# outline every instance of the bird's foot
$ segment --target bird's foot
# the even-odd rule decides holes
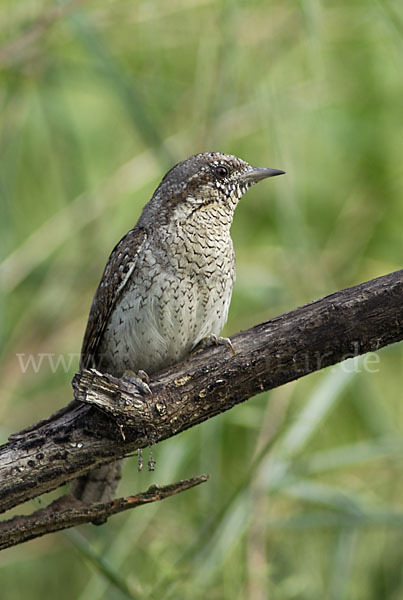
[[[125,370],[123,374],[122,379],[123,379],[136,386],[139,391],[144,395],[153,396],[152,392],[149,386],[150,379],[148,375],[143,370],[139,370],[137,374],[131,370]]]
[[[227,349],[231,351],[232,355],[235,355],[235,351],[230,338],[223,337],[219,337],[214,334],[210,334],[210,335],[204,338],[198,343],[193,352],[196,352],[207,347],[213,346],[217,346],[221,345],[226,347]]]
[[[208,339],[210,339],[212,344],[216,345],[216,346],[220,345],[224,346],[229,350],[231,351],[232,355],[235,355],[235,351],[231,341],[230,338],[218,336],[218,338],[215,334],[211,334]]]

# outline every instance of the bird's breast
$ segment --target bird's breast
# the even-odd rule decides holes
[[[122,291],[109,320],[100,347],[101,364],[100,368],[119,376],[127,369],[137,370],[142,369],[150,374],[177,362],[184,358],[200,340],[212,333],[219,334],[227,318],[235,273],[233,247],[230,239],[202,235],[195,231],[192,239],[181,231],[177,234],[167,234],[165,240],[147,244],[138,259],[132,276]]]

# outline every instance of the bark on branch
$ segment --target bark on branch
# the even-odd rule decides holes
[[[150,503],[162,500],[173,495],[187,490],[208,480],[208,475],[202,475],[170,484],[162,487],[154,485],[149,487],[148,491],[131,496],[119,498],[109,502],[87,505],[74,499],[70,495],[59,498],[43,509],[35,511],[32,515],[18,516],[0,524],[0,550],[7,548],[43,535],[93,521],[105,522],[109,516]]]
[[[12,437],[9,442],[0,448],[0,513],[8,509],[53,489],[95,467],[133,453],[137,449],[170,437],[224,411],[262,391],[270,389],[351,357],[373,351],[403,339],[403,269],[390,274],[335,293],[240,333],[231,338],[235,351],[234,356],[223,347],[209,348],[153,377],[150,384],[154,398],[140,397],[130,383],[92,371],[79,372],[73,379],[75,401],[49,418]]]

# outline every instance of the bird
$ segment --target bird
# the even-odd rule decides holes
[[[137,223],[119,242],[111,252],[92,303],[81,350],[80,369],[94,368],[117,377],[130,377],[145,394],[148,390],[147,377],[182,360],[205,340],[230,345],[219,335],[227,319],[235,276],[235,256],[230,231],[235,209],[241,198],[250,187],[264,179],[284,174],[282,170],[253,166],[233,155],[216,152],[206,152],[193,155],[169,170],[144,208]],[[85,503],[109,501],[114,497],[121,474],[121,460],[88,472],[74,481],[70,490],[74,496]]]

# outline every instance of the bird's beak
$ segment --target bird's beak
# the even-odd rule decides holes
[[[258,182],[266,178],[275,176],[285,174],[285,172],[277,169],[256,167],[252,167],[242,175],[242,180],[249,184],[253,184]]]

